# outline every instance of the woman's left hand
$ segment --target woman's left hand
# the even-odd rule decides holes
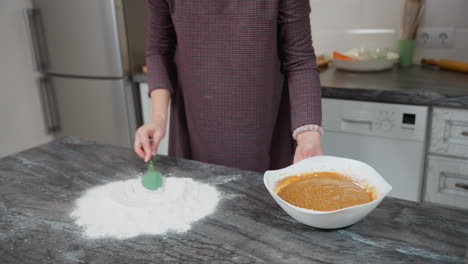
[[[323,155],[321,144],[321,134],[316,131],[305,131],[297,135],[297,146],[294,157],[294,163],[298,162],[306,158],[314,156],[318,156]]]

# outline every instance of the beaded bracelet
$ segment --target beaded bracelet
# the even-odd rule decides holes
[[[293,131],[293,135],[292,135],[294,140],[297,140],[297,136],[301,133],[307,131],[316,131],[321,135],[325,134],[321,126],[313,124],[307,124],[309,125],[304,125],[297,128]]]

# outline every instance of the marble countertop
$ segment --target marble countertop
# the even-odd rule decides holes
[[[354,73],[342,71],[332,68],[327,69],[322,72],[320,76],[321,80],[323,97],[329,98],[346,99],[404,104],[459,107],[468,108],[468,74],[441,70],[428,66],[414,66],[405,69],[397,68],[387,71],[368,73]]]
[[[91,240],[83,237],[80,228],[74,225],[69,215],[74,206],[74,201],[88,188],[113,181],[134,178],[145,170],[145,164],[129,149],[82,141],[75,138],[66,138],[0,159],[0,263],[263,263],[468,263],[468,211],[440,207],[424,203],[419,203],[387,198],[366,218],[350,227],[336,230],[321,230],[306,226],[292,219],[274,202],[263,185],[261,174],[185,160],[162,156],[155,157],[158,169],[165,173],[171,173],[177,177],[192,177],[198,181],[214,185],[223,196],[214,213],[195,223],[190,230],[182,234],[171,233],[161,236],[141,236],[126,240],[104,239]]]
[[[323,70],[320,75],[322,87],[322,93],[324,98],[329,98],[357,100],[403,104],[468,108],[468,74],[448,71],[438,69],[431,66],[416,66],[403,69],[397,68],[387,71],[368,73],[354,73],[337,70],[333,67]],[[135,82],[146,82],[146,74],[137,74],[132,77]]]

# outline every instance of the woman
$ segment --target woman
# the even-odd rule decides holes
[[[321,92],[318,71],[316,67],[314,50],[312,46],[309,16],[310,11],[309,0],[148,0],[149,11],[147,57],[149,93],[152,101],[152,119],[137,130],[134,149],[136,153],[147,161],[156,153],[159,142],[165,135],[168,103],[171,99],[171,111],[169,155],[261,172],[270,169],[281,168],[310,156],[321,155]]]

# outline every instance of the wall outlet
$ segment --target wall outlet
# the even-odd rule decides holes
[[[424,28],[419,28],[417,38],[417,43],[419,47],[430,48],[452,48],[454,44],[455,32],[454,27],[428,27]]]

